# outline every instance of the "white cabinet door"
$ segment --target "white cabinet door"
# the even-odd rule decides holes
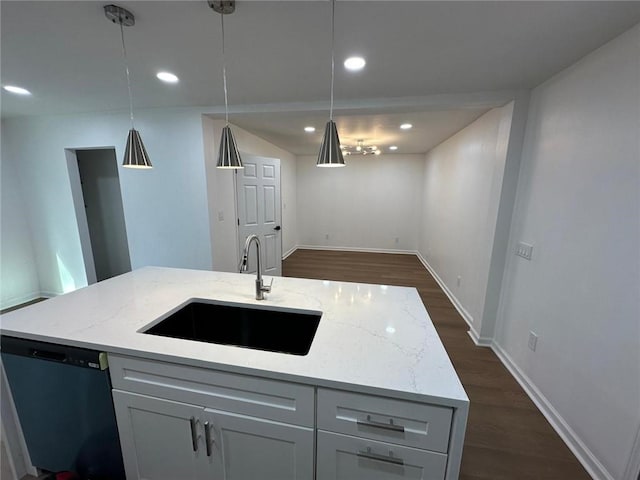
[[[181,403],[113,390],[113,397],[124,461],[127,480],[195,480],[204,477],[203,470],[207,465],[202,459],[206,454],[201,436],[201,427],[196,423],[192,426],[202,416],[203,408]]]
[[[221,411],[206,409],[204,418],[210,431],[210,455],[207,459],[211,468],[210,480],[313,480],[314,466],[314,433],[313,428],[297,426]]]
[[[443,480],[446,467],[447,456],[444,454],[339,434],[318,430],[317,459],[317,480],[397,480],[401,479],[422,480]]]

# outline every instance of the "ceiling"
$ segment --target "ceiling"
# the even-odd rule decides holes
[[[640,2],[588,1],[569,2],[341,1],[336,2],[335,48],[336,60],[335,96],[337,121],[343,143],[360,138],[378,143],[404,140],[405,153],[421,153],[474,120],[488,108],[504,102],[505,93],[535,86],[640,21]],[[295,153],[315,153],[327,114],[330,76],[330,1],[248,1],[238,0],[235,13],[224,18],[231,121]],[[20,97],[1,91],[2,117],[117,111],[128,109],[119,28],[106,20],[102,8],[108,1],[4,1],[0,2],[1,28],[1,84],[15,84],[31,90],[31,97]],[[115,1],[135,14],[137,25],[124,29],[136,108],[199,107],[219,115],[224,101],[221,77],[220,18],[204,1]],[[346,72],[341,63],[350,54],[361,54],[368,62],[363,72]],[[504,92],[489,101],[466,104],[460,100],[481,92]],[[177,85],[163,84],[154,77],[158,70],[169,70],[181,78]],[[414,124],[412,131],[399,133],[398,124],[408,121]],[[311,136],[302,131],[303,124],[313,124],[319,130]]]
[[[362,140],[364,145],[376,146],[384,153],[393,153],[388,148],[393,145],[399,147],[394,153],[411,154],[424,153],[448,138],[472,122],[488,110],[485,108],[428,111],[397,113],[382,113],[366,115],[335,115],[334,119],[338,127],[341,145],[355,146],[358,140]],[[327,119],[327,111],[315,113],[281,113],[277,115],[270,113],[233,114],[233,123],[290,152],[299,155],[317,155]],[[409,123],[416,126],[410,130],[403,130],[398,127],[404,123]],[[306,126],[315,126],[316,132],[306,133],[302,130]]]

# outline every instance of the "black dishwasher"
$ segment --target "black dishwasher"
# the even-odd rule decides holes
[[[16,338],[2,335],[0,341],[2,360],[32,463],[37,468],[50,472],[73,471],[85,480],[124,480],[125,476],[111,393],[111,386],[106,361],[106,354],[91,350]]]

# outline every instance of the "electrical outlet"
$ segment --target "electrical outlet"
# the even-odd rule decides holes
[[[531,260],[533,246],[529,244],[527,244],[523,242],[519,242],[516,249],[516,255],[517,255],[527,260]]]
[[[224,219],[224,212],[222,211],[218,211],[218,221],[223,221]]]
[[[399,237],[395,237],[395,243],[398,244],[399,242]]]
[[[461,283],[461,276],[457,276],[457,286],[460,287]]]
[[[530,331],[529,334],[528,345],[529,349],[530,349],[535,352],[536,350],[537,343],[538,337],[533,331]]]
[[[325,235],[325,240],[328,240],[329,239],[329,235],[327,232]]]

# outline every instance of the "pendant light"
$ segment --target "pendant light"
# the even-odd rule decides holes
[[[335,122],[333,120],[334,75],[334,58],[335,0],[331,0],[332,11],[331,54],[331,89],[330,112],[330,118],[326,125],[324,134],[318,157],[316,166],[321,167],[341,167],[345,166],[344,160],[340,146],[340,142]]]
[[[123,55],[125,67],[129,99],[131,126],[128,136],[122,166],[128,168],[151,169],[152,165],[145,148],[139,133],[134,127],[133,101],[131,87],[124,35],[124,27],[133,26],[135,23],[135,18],[133,14],[124,8],[114,5],[105,5],[104,9],[107,19],[120,26]]]
[[[223,80],[225,107],[225,120],[226,124],[222,131],[218,158],[216,167],[222,169],[240,169],[244,168],[237,146],[228,121],[228,102],[225,53],[224,15],[233,13],[235,10],[235,0],[231,0],[215,1],[209,0],[208,4],[214,11],[220,14],[222,31],[222,54]]]

